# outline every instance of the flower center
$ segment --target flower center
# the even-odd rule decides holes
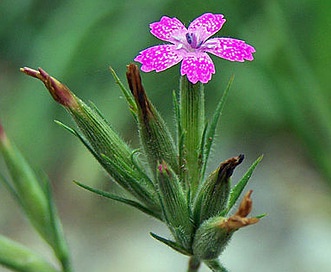
[[[197,36],[193,33],[186,33],[186,39],[187,43],[192,47],[190,48],[197,49],[203,44],[203,41],[199,41]]]

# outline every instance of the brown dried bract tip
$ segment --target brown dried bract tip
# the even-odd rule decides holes
[[[77,99],[75,97],[71,92],[68,87],[49,75],[48,73],[41,68],[38,68],[38,71],[27,67],[25,67],[20,69],[20,71],[28,75],[36,78],[42,81],[54,99],[55,100],[59,103],[66,107],[70,108],[74,108],[78,107]]]
[[[241,154],[240,155],[229,159],[221,163],[220,168],[218,174],[218,180],[226,180],[231,177],[235,168],[243,161],[245,155]]]
[[[250,197],[253,191],[251,190],[247,192],[242,201],[240,204],[238,211],[232,216],[224,221],[220,224],[220,227],[227,230],[229,232],[234,231],[240,228],[253,224],[257,223],[260,219],[253,217],[254,218],[249,218],[245,217],[248,216],[252,209],[252,201]]]
[[[146,93],[142,84],[140,74],[137,65],[133,64],[128,64],[127,69],[126,75],[130,90],[134,97],[137,104],[142,112],[142,116],[146,119],[152,115],[151,106],[146,95]]]

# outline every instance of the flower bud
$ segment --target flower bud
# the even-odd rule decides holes
[[[228,218],[223,217],[219,216],[217,217],[213,217],[203,222],[196,232],[193,243],[193,251],[194,255],[200,259],[205,260],[209,260],[217,258],[225,248],[233,234],[237,230],[242,227],[257,223],[260,220],[257,218],[248,218],[246,217],[250,212],[252,208],[252,201],[250,197],[252,192],[253,191],[249,191],[245,196],[241,203],[239,208],[237,212],[232,216]]]
[[[220,166],[213,172],[209,176],[200,189],[195,205],[194,216],[196,224],[199,225],[205,220],[211,217],[217,216],[226,208],[231,188],[230,183],[230,177],[232,176],[234,169],[244,160],[244,155],[239,155],[239,156],[231,158],[220,164]]]
[[[150,209],[154,210],[157,214],[160,210],[159,204],[155,192],[154,186],[150,179],[143,173],[142,169],[136,169],[141,167],[139,163],[134,161],[132,157],[133,152],[128,146],[114,130],[95,107],[90,107],[77,97],[63,84],[49,75],[39,67],[38,71],[28,68],[23,68],[20,70],[26,74],[41,80],[45,85],[54,99],[69,111],[80,131],[71,130],[84,144],[91,152],[105,169],[122,187],[128,191]]]
[[[28,75],[36,78],[42,81],[54,99],[55,100],[59,103],[66,107],[71,108],[78,108],[78,101],[74,94],[70,91],[68,87],[63,84],[56,79],[50,76],[41,68],[39,68],[37,72],[36,70],[26,67],[20,69],[20,71]]]
[[[167,162],[174,171],[178,173],[178,156],[176,152],[175,145],[167,126],[162,118],[150,101],[147,96],[141,81],[138,67],[133,64],[127,65],[127,72],[126,74],[130,89],[138,107],[138,119],[141,141],[149,161],[150,167],[154,171],[157,167],[157,163],[163,160]]]
[[[172,169],[164,162],[158,166],[158,189],[161,205],[163,209],[164,218],[169,228],[174,236],[177,243],[187,250],[191,249],[193,225],[190,219],[190,214],[188,205],[187,201],[187,197],[182,187],[178,178]]]

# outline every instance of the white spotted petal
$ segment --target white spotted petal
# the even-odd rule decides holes
[[[151,47],[144,50],[140,52],[140,53],[134,60],[143,64],[141,70],[145,72],[149,72],[154,70],[158,72],[162,71],[170,67],[175,65],[181,61],[183,57],[179,53],[176,49],[175,45],[168,44],[166,45],[160,45]]]

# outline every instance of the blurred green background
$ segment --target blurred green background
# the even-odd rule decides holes
[[[133,147],[137,147],[138,139],[136,128],[125,102],[108,69],[111,65],[124,82],[126,66],[141,50],[160,42],[149,33],[149,24],[164,15],[178,18],[186,24],[205,12],[223,13],[227,21],[218,35],[243,39],[256,48],[254,62],[234,63],[214,58],[217,72],[206,86],[206,113],[210,116],[231,75],[235,73],[235,80],[223,116],[210,166],[210,170],[229,157],[244,153],[246,159],[233,178],[234,183],[260,153],[266,156],[254,174],[249,188],[253,188],[254,214],[267,212],[268,216],[255,226],[239,231],[222,256],[224,264],[232,271],[329,271],[331,246],[331,124],[330,60],[331,56],[331,1],[295,0],[250,0],[205,1],[163,0],[94,0],[53,1],[49,0],[0,0],[0,119],[8,134],[36,169],[47,173],[52,181],[56,199],[67,235],[76,271],[185,271],[188,260],[148,236],[149,231],[168,236],[168,232],[163,225],[128,207],[101,198],[84,191],[71,183],[74,179],[103,189],[118,190],[94,159],[75,138],[54,123],[54,118],[71,125],[71,120],[63,108],[54,103],[41,83],[20,73],[21,66],[41,67],[70,87],[81,99],[93,101],[121,134]],[[3,186],[0,186],[0,232],[32,247],[51,258],[48,250],[34,233]],[[151,99],[163,114],[169,125],[173,128],[171,92],[178,87],[179,65],[162,73],[143,74],[144,85]],[[0,172],[6,171],[0,157]],[[204,266],[200,271],[209,271]]]

